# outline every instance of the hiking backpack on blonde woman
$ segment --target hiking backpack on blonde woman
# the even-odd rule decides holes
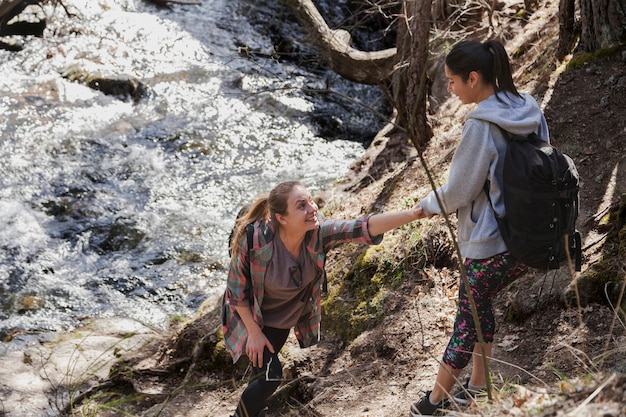
[[[580,271],[582,254],[580,233],[575,229],[579,208],[579,175],[572,159],[548,143],[539,139],[535,133],[525,136],[514,135],[500,128],[507,141],[507,147],[503,171],[503,197],[506,214],[504,218],[496,217],[500,232],[512,256],[531,267],[543,270],[558,269],[569,257],[572,261],[576,271]],[[485,191],[493,208],[488,191],[488,184],[485,184]]]

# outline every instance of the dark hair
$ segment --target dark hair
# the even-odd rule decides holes
[[[508,92],[520,97],[520,95],[514,84],[508,55],[503,45],[498,40],[488,40],[483,43],[476,41],[471,40],[467,41],[462,41],[454,45],[451,51],[447,54],[445,62],[449,70],[454,74],[459,76],[466,82],[471,71],[475,71],[481,75],[483,81],[492,85],[497,97],[499,92]]]
[[[242,210],[235,223],[229,249],[232,258],[234,257],[239,248],[242,239],[245,234],[245,230],[247,225],[256,221],[264,219],[269,219],[273,222],[275,227],[278,228],[278,222],[275,217],[275,214],[287,215],[288,197],[292,190],[297,186],[303,186],[299,181],[287,181],[279,184],[272,189],[269,194],[262,195],[251,205],[247,209],[247,211]]]

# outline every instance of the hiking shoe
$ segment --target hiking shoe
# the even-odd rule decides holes
[[[454,401],[460,405],[468,405],[472,402],[486,394],[484,389],[479,390],[469,389],[469,379],[458,390],[453,393],[452,398]]]
[[[433,405],[430,401],[429,398],[431,391],[427,391],[424,397],[418,402],[412,404],[410,411],[410,417],[431,416],[441,416],[445,415],[445,410],[449,408],[450,403],[447,399]]]

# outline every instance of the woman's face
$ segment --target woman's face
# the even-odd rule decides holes
[[[447,64],[444,69],[446,77],[448,80],[448,84],[447,91],[458,96],[463,104],[477,103],[480,89],[480,85],[477,81],[477,74],[473,71],[468,78],[468,79],[464,81],[461,76],[455,74],[450,71]]]
[[[287,203],[287,214],[280,216],[280,223],[290,230],[297,231],[307,231],[315,229],[319,226],[319,220],[317,216],[318,208],[311,195],[303,186],[295,186],[289,195]]]

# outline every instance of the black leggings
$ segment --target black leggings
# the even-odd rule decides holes
[[[241,417],[256,417],[259,411],[265,407],[267,399],[276,391],[282,381],[282,366],[278,357],[278,353],[284,345],[289,335],[290,329],[279,329],[268,327],[264,327],[262,331],[274,348],[275,353],[271,354],[267,347],[264,349],[263,360],[263,367],[259,368],[255,367],[252,368],[252,375],[249,383],[242,395],[237,408],[236,416]]]

